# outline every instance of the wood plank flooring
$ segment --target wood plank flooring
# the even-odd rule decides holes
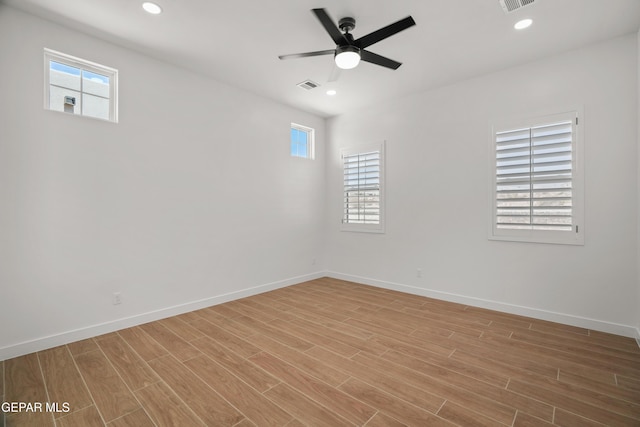
[[[381,289],[345,281],[323,278],[1,362],[0,393],[3,402],[42,403],[42,411],[3,412],[0,427],[38,426],[124,427],[197,426],[466,426],[640,426],[640,349],[633,339]]]

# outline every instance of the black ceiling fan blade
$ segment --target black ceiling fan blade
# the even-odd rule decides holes
[[[416,24],[412,17],[410,16],[366,35],[354,41],[354,45],[362,49],[400,32]]]
[[[336,45],[344,45],[349,44],[348,40],[345,37],[328,14],[325,9],[319,8],[317,9],[312,9],[312,11],[316,16],[327,32],[331,37]]]
[[[402,65],[401,63],[382,56],[376,54],[366,50],[361,50],[361,60],[392,69],[397,69]]]
[[[301,53],[293,54],[282,55],[278,56],[281,60],[301,58],[308,57],[319,56],[324,55],[335,54],[335,49],[331,49],[329,50],[317,51]]]

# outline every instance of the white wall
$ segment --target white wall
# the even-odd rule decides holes
[[[405,98],[366,110],[329,119],[327,124],[327,185],[328,267],[332,275],[436,297],[631,335],[638,322],[638,250],[637,99],[637,38],[635,34],[529,64]],[[533,114],[576,105],[584,105],[586,196],[585,246],[571,246],[489,241],[489,127],[492,119],[522,114]],[[387,234],[348,233],[339,231],[342,205],[340,149],[347,146],[386,140]],[[416,268],[423,269],[423,278],[416,277]]]
[[[45,21],[0,4],[0,355],[0,359],[193,308],[318,276],[323,269],[321,232],[324,219],[324,120],[221,84],[204,77]],[[43,109],[43,51],[46,47],[119,69],[120,80],[118,124]],[[289,157],[289,128],[291,121],[316,128],[316,161]],[[112,306],[112,292],[122,292],[123,304]]]
[[[640,30],[637,35],[637,61],[638,59],[637,68],[637,92],[637,110],[638,114],[637,123],[637,156],[638,185],[637,189],[638,193],[638,228],[637,267],[638,271],[637,276],[638,291],[637,295],[636,312],[636,338],[638,341],[639,346],[640,344]]]

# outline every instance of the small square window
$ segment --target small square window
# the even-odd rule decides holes
[[[290,155],[293,157],[298,157],[312,159],[314,158],[314,129],[292,123],[291,125],[290,138]]]
[[[102,119],[117,122],[117,70],[98,64],[48,49],[44,50],[45,65],[45,94],[44,105],[46,109]]]

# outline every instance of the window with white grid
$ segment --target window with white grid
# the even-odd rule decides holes
[[[580,114],[576,111],[565,113],[511,121],[493,127],[491,138],[492,152],[492,168],[491,239],[508,240],[548,243],[584,244],[583,211],[583,179]]]
[[[291,123],[290,136],[290,155],[293,157],[299,157],[309,159],[314,159],[314,129],[312,128],[293,123]]]
[[[348,231],[384,232],[384,143],[353,149],[343,150],[341,155],[343,166],[343,206],[342,229]]]
[[[44,105],[46,109],[117,122],[117,93],[118,71],[112,68],[45,48],[44,52],[45,66],[45,88]]]

